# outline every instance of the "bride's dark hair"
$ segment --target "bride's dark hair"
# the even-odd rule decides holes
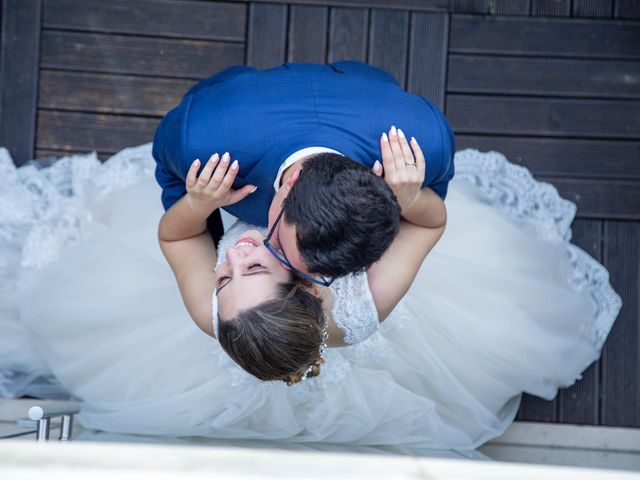
[[[300,381],[307,369],[311,367],[308,377],[319,376],[322,360],[320,356],[320,346],[323,340],[324,315],[321,300],[294,283],[284,283],[277,286],[276,298],[269,300],[249,309],[240,312],[233,318],[227,320],[219,316],[218,339],[222,347],[231,358],[246,371],[262,380],[281,380],[291,385]]]

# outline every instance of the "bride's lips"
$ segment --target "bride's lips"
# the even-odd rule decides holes
[[[250,237],[244,237],[239,239],[238,239],[235,245],[237,246],[238,244],[243,243],[248,243],[256,247],[258,247],[259,246],[257,241],[254,239]]]

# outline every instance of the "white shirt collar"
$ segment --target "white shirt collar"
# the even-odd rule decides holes
[[[314,146],[313,147],[309,147],[296,151],[284,160],[279,169],[274,184],[274,189],[277,193],[280,187],[280,183],[282,175],[287,168],[302,158],[321,153],[332,153],[342,155],[341,153],[330,148]]]

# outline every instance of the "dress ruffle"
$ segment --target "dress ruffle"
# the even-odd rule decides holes
[[[572,235],[570,226],[573,221],[577,210],[575,204],[561,197],[553,185],[536,180],[527,168],[509,162],[503,154],[493,151],[484,153],[473,149],[466,149],[456,153],[455,159],[456,171],[456,178],[468,181],[480,189],[493,206],[507,213],[514,220],[527,225],[538,238],[565,245],[570,261],[571,268],[568,280],[576,290],[587,293],[592,300],[595,311],[596,320],[585,324],[584,333],[596,349],[600,350],[622,306],[622,299],[613,289],[610,283],[608,271],[585,251],[570,243]]]

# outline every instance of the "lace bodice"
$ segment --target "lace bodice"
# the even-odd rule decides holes
[[[360,273],[339,278],[329,287],[333,302],[332,313],[333,321],[344,333],[344,339],[347,344],[357,344],[367,339],[377,330],[379,325],[377,313],[369,287],[366,273]],[[267,235],[267,229],[254,226],[238,220],[228,230],[220,241],[218,248],[218,265],[226,259],[226,250],[235,243],[240,235],[247,230],[256,229]]]

